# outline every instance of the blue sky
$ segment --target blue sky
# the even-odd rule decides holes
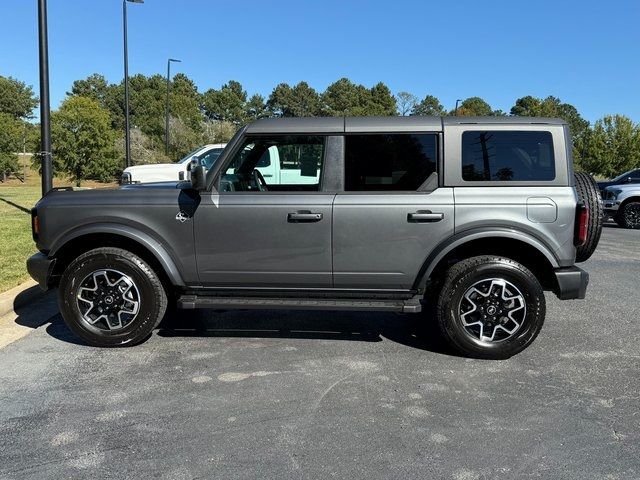
[[[129,37],[130,73],[165,73],[167,57],[181,58],[183,63],[173,67],[195,79],[200,91],[219,86],[230,79],[238,79],[250,93],[268,94],[277,83],[305,80],[319,91],[342,76],[369,86],[383,80],[394,93],[405,90],[420,96],[434,94],[450,109],[458,98],[480,95],[494,107],[508,111],[516,98],[528,94],[536,96],[553,95],[575,105],[590,122],[608,113],[622,113],[640,122],[640,0],[581,1],[457,0],[432,1],[422,0],[367,1],[353,0],[145,0],[144,5],[129,4]],[[53,107],[58,105],[73,81],[98,71],[114,83],[122,79],[122,2],[118,0],[48,0],[49,20],[51,96]],[[20,79],[38,88],[37,27],[37,0],[0,0],[0,74]]]

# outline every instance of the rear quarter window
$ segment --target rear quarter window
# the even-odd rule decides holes
[[[549,181],[554,180],[556,175],[552,135],[549,131],[467,131],[462,134],[462,177],[464,181]]]

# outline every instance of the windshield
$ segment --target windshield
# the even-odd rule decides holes
[[[192,151],[185,156],[181,159],[176,162],[177,163],[181,164],[190,161],[193,156],[203,148],[201,147],[198,148]]]
[[[612,181],[619,181],[627,177],[640,177],[640,170],[630,170],[614,178]]]
[[[195,157],[199,160],[201,164],[205,166],[208,170],[213,165],[224,149],[225,148],[213,148],[205,151],[199,155],[195,154],[203,149],[201,147],[193,151],[188,154],[176,163],[183,164],[188,162]]]

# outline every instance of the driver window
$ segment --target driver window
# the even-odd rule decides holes
[[[324,157],[325,138],[321,136],[259,136],[261,137],[248,138],[237,152],[222,174],[220,182],[220,192],[307,191],[319,191]]]

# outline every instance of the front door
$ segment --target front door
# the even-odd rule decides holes
[[[331,246],[333,193],[323,193],[320,188],[325,154],[325,137],[319,136],[264,135],[253,138],[247,138],[222,170],[218,192],[204,194],[195,216],[196,253],[199,276],[202,284],[209,287],[280,288],[328,288],[332,286],[332,267]],[[258,168],[269,154],[280,163],[280,169],[292,169],[297,175],[265,178]],[[286,178],[288,183],[281,183],[280,178]],[[312,183],[308,177],[319,179]]]
[[[437,155],[438,134],[398,134],[347,135],[345,143],[345,192],[337,195],[334,204],[334,227],[333,241],[334,287],[339,288],[365,288],[410,290],[424,261],[438,244],[452,234],[454,227],[454,207],[453,188],[438,188]]]

